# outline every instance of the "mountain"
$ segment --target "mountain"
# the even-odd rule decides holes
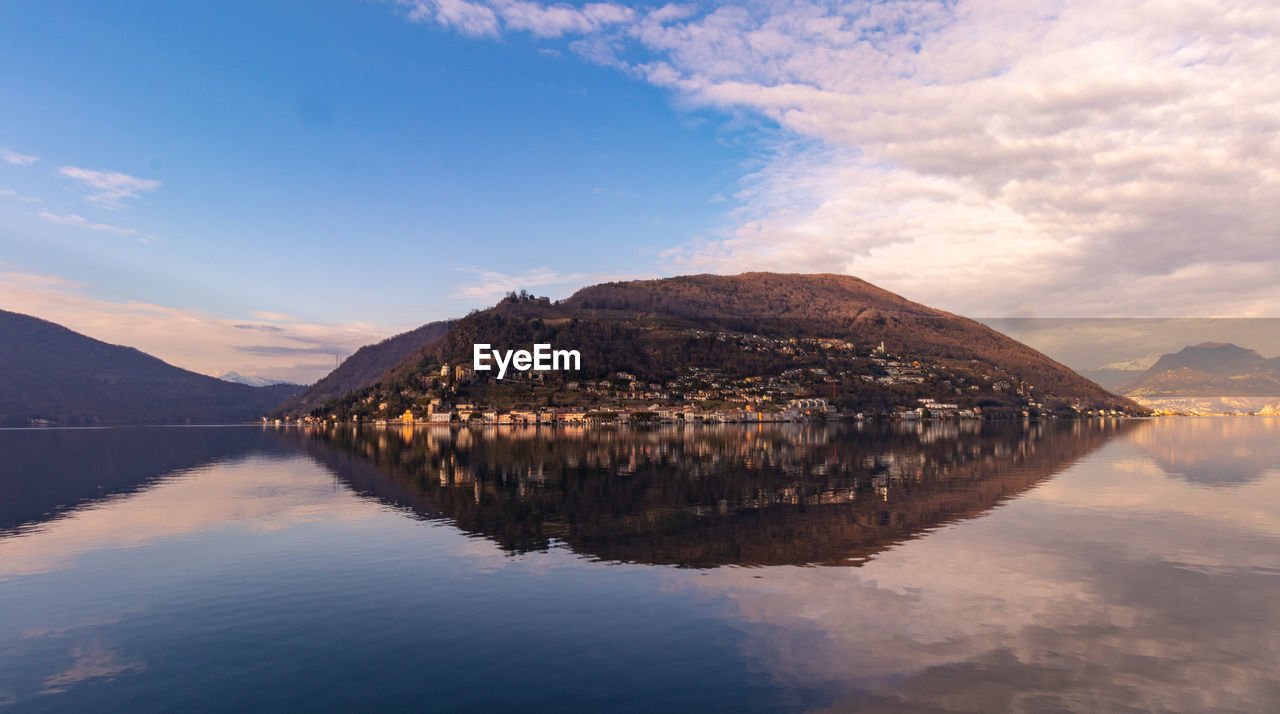
[[[294,384],[284,380],[280,380],[248,375],[242,375],[234,371],[230,371],[218,376],[218,378],[224,381],[256,387],[263,387],[277,385],[285,385]],[[303,385],[294,385],[301,389]]]
[[[743,399],[764,405],[785,404],[792,397],[821,396],[844,408],[882,412],[903,406],[916,407],[923,398],[1015,414],[1026,408],[1073,412],[1073,408],[1142,411],[1136,404],[1110,393],[1040,353],[974,321],[918,304],[852,276],[751,273],[733,276],[703,275],[603,284],[585,288],[561,302],[513,294],[494,307],[459,320],[442,336],[378,378],[377,384],[325,405],[324,411],[339,416],[396,417],[406,409],[423,409],[432,400],[486,404],[499,409],[535,406],[606,408],[623,400],[628,405],[698,401],[704,406],[730,405]],[[528,373],[497,381],[491,372],[469,374],[474,343],[510,349],[544,343],[581,352],[581,371]]]
[[[104,343],[42,319],[0,310],[0,425],[17,427],[39,422],[70,426],[134,424],[229,423],[257,420],[276,404],[297,392],[298,385],[281,385],[257,388],[228,382],[175,367],[136,349]]]
[[[1099,368],[1103,370],[1126,371],[1140,372],[1150,368],[1162,356],[1158,354],[1153,354],[1141,358],[1129,360],[1124,360],[1107,364]]]
[[[1161,357],[1148,369],[1134,377],[1118,391],[1150,408],[1168,411],[1209,414],[1264,412],[1280,399],[1280,358],[1267,359],[1255,351],[1228,343],[1204,342]]]
[[[1097,383],[1110,391],[1121,394],[1125,388],[1134,382],[1136,378],[1155,363],[1161,355],[1154,354],[1146,357],[1130,360],[1124,360],[1107,364],[1095,369],[1086,369],[1078,370],[1079,374]]]
[[[273,413],[280,414],[306,414],[329,401],[347,394],[370,386],[383,374],[416,352],[443,336],[455,322],[451,320],[429,323],[410,331],[394,336],[375,344],[362,347],[322,379],[277,406]]]
[[[1077,372],[1082,376],[1094,382],[1113,393],[1122,394],[1125,388],[1132,383],[1137,375],[1141,374],[1143,370],[1128,370],[1099,368],[1097,369],[1081,369]]]
[[[1206,342],[1186,347],[1176,353],[1164,355],[1123,390],[1127,395],[1138,397],[1280,397],[1280,358],[1268,360],[1255,351],[1227,343]]]

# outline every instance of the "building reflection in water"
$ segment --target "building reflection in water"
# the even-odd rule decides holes
[[[1136,424],[1125,420],[1033,423],[975,423],[673,426],[646,428],[362,428],[347,426],[279,429],[278,437],[330,467],[355,490],[421,517],[446,520],[463,531],[492,539],[511,554],[536,551],[561,543],[581,555],[611,561],[702,567],[726,565],[859,565],[888,547],[954,521],[974,517],[1031,488]]]

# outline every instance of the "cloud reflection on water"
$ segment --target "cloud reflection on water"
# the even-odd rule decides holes
[[[148,589],[196,597],[191,614],[213,606],[264,627],[293,612],[275,612],[270,603],[348,610],[353,597],[372,622],[443,608],[461,618],[463,630],[517,651],[550,634],[538,628],[540,595],[570,605],[608,596],[618,622],[595,625],[631,633],[636,647],[673,624],[629,619],[628,610],[655,601],[675,603],[695,621],[735,633],[735,656],[778,691],[820,692],[834,710],[955,711],[1072,709],[1256,710],[1280,698],[1280,665],[1274,633],[1280,620],[1280,453],[1275,446],[1280,419],[1149,420],[1114,428],[1090,424],[971,431],[955,428],[865,432],[817,429],[581,432],[490,432],[403,430],[280,432],[276,447],[297,456],[253,451],[171,473],[0,537],[0,577],[11,588],[25,588],[115,559],[150,569],[128,573]],[[157,616],[126,589],[114,600],[95,600],[70,620],[32,622],[16,632],[24,652],[53,651],[32,687],[53,692],[154,676],[149,651],[115,639]],[[530,607],[516,629],[490,632],[494,614],[464,606],[480,597],[495,605]],[[1222,454],[1249,465],[1248,478],[1224,481],[1211,475]],[[407,620],[405,652],[430,652],[430,629]],[[222,573],[263,599],[206,590]],[[169,573],[164,559],[211,552],[219,556]],[[581,646],[590,651],[599,632],[582,623]],[[838,554],[858,554],[857,567],[811,567],[846,563]],[[259,574],[260,562],[290,570]]]

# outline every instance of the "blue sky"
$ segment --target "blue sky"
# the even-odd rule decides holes
[[[523,288],[557,297],[603,279],[756,269],[852,273],[919,301],[978,317],[1280,317],[1274,232],[1280,204],[1280,91],[1275,82],[1280,11],[1267,0],[1239,0],[1230,11],[1191,1],[1121,7],[1102,1],[1001,3],[990,0],[656,4],[550,3],[527,0],[420,0],[221,3],[91,2],[8,3],[0,12],[0,293],[5,308],[36,314],[109,341],[132,344],[189,369],[313,379],[360,344],[491,303],[505,290]]]
[[[223,4],[135,3],[126,8],[92,3],[39,3],[8,7],[0,32],[7,71],[0,78],[0,134],[5,145],[42,159],[30,166],[3,166],[3,185],[43,197],[47,210],[138,230],[155,240],[96,234],[42,221],[25,205],[4,205],[6,262],[84,282],[105,298],[153,301],[247,319],[258,309],[311,319],[413,324],[454,314],[464,305],[438,298],[477,278],[470,268],[511,274],[546,265],[561,273],[641,273],[650,269],[656,252],[716,223],[716,200],[731,192],[748,149],[718,118],[674,109],[664,90],[640,83],[523,37],[484,43],[408,22],[378,2],[325,3],[245,3],[230,13]],[[163,183],[114,211],[88,204],[56,167],[65,165],[115,171]]]

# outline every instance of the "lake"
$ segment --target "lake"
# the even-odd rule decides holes
[[[174,427],[0,431],[0,708],[16,711],[721,711],[1266,710],[1280,699],[1280,419],[1243,417],[1120,421],[573,428]]]

